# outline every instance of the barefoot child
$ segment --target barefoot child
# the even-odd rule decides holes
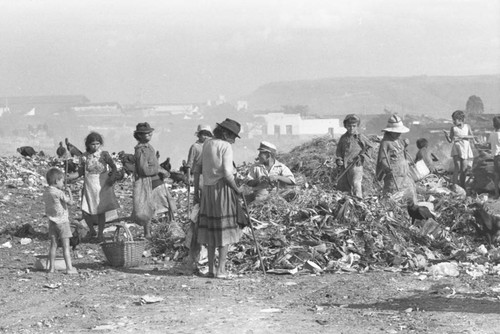
[[[449,134],[443,129],[444,133],[448,142],[452,144],[451,156],[452,156],[454,164],[453,183],[459,185],[465,189],[465,184],[467,165],[466,161],[469,159],[473,159],[473,153],[470,141],[474,138],[471,127],[467,124],[465,124],[465,113],[460,110],[456,110],[452,115],[453,122],[454,126],[452,126]]]
[[[493,119],[494,132],[490,133],[489,142],[491,146],[491,152],[494,157],[494,176],[495,194],[495,198],[499,198],[500,194],[499,184],[500,180],[500,116],[495,116]]]
[[[64,173],[60,170],[56,168],[50,168],[46,175],[48,186],[45,190],[43,196],[45,204],[45,211],[49,221],[49,237],[51,242],[49,254],[50,265],[48,271],[51,273],[55,272],[55,261],[58,239],[61,239],[64,259],[66,264],[66,274],[77,274],[77,270],[72,265],[70,254],[70,247],[69,240],[72,235],[70,228],[68,209],[67,206],[73,204],[71,192],[67,195],[63,192],[64,186]]]

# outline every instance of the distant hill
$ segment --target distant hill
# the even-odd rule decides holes
[[[485,113],[500,113],[500,75],[480,75],[478,76],[436,76],[396,77],[334,78],[315,80],[308,80],[285,82],[276,82],[263,85],[245,98],[251,110],[279,110],[284,105],[307,105],[311,114],[322,115],[344,115],[349,113],[370,114],[378,114],[383,113],[384,109],[402,114],[425,115],[436,117],[451,117],[451,113],[457,109],[465,109],[466,100],[472,95],[478,95],[482,100],[484,105]]]

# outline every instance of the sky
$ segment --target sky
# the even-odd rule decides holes
[[[75,94],[87,96],[92,102],[149,103],[183,103],[204,102],[224,95],[227,100],[238,100],[268,82],[320,79],[338,77],[500,74],[500,0],[254,0],[250,1],[228,0],[170,0],[166,1],[100,0],[0,0],[1,7],[0,32],[0,96],[53,95]]]

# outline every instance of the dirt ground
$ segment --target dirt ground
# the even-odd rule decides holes
[[[0,231],[6,226],[32,224],[36,231],[29,244],[21,244],[22,239],[5,234],[0,235],[0,246],[10,242],[12,248],[0,247],[0,310],[0,333],[77,333],[92,332],[115,333],[369,333],[500,333],[500,276],[488,275],[474,279],[465,273],[455,278],[432,277],[424,272],[404,272],[387,268],[375,268],[364,273],[340,272],[315,275],[305,271],[292,275],[264,275],[259,271],[228,280],[212,279],[192,276],[183,264],[175,261],[157,261],[146,257],[142,266],[129,269],[115,268],[108,265],[98,243],[85,243],[78,247],[80,258],[73,260],[80,275],[69,276],[60,272],[49,274],[34,269],[35,254],[46,254],[49,244],[45,230],[41,227],[43,208],[38,193],[25,189],[0,188]],[[141,303],[141,299],[159,299],[154,303]]]

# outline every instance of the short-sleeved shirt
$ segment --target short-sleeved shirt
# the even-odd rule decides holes
[[[199,141],[195,142],[190,148],[188,155],[187,166],[192,169],[193,169],[195,164],[198,163],[201,158],[202,151],[203,147],[203,143]]]
[[[489,142],[491,145],[491,151],[493,156],[499,156],[500,154],[500,132],[492,132],[489,137]]]
[[[67,205],[71,202],[69,196],[67,195],[61,190],[53,186],[46,187],[44,192],[43,197],[45,204],[45,210],[46,214],[50,221],[59,224],[69,222],[69,218]]]
[[[343,166],[347,167],[353,160],[364,148],[367,149],[371,147],[361,134],[350,134],[347,132],[341,136],[337,145],[336,156],[343,159]],[[361,165],[361,162],[358,164]]]
[[[247,178],[249,180],[254,180],[259,179],[262,177],[269,177],[270,175],[281,176],[289,177],[293,184],[295,184],[295,179],[293,174],[288,167],[279,161],[275,160],[275,162],[268,172],[265,165],[258,163],[254,165],[251,169]],[[254,191],[258,191],[263,189],[267,189],[268,185],[262,184],[254,187]],[[279,186],[285,186],[284,183]]]
[[[203,177],[203,181],[205,186],[215,185],[223,178],[229,179],[234,178],[233,156],[233,152],[231,144],[224,140],[215,138],[207,140],[203,145],[203,148],[201,158],[195,166],[194,171],[196,173],[201,173]]]

